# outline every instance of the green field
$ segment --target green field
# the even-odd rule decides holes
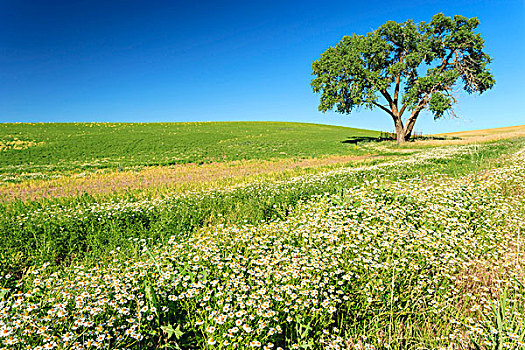
[[[57,172],[109,168],[120,168],[142,166],[217,162],[239,160],[302,157],[317,157],[323,155],[358,153],[352,146],[343,142],[353,137],[378,137],[380,132],[327,125],[275,122],[196,122],[191,123],[74,123],[0,124],[0,173],[13,173]]]
[[[95,174],[94,181],[125,180],[143,173],[119,169],[161,164],[147,169],[150,175],[163,176],[174,169],[180,174],[190,168],[196,182],[204,181],[195,172],[218,168],[275,166],[275,172],[253,173],[239,181],[223,180],[186,188],[146,186],[132,190],[24,200],[0,202],[0,349],[35,349],[225,349],[520,349],[525,347],[525,154],[525,137],[478,142],[472,141],[413,143],[400,147],[391,142],[341,143],[352,137],[376,137],[377,132],[310,124],[282,123],[192,123],[182,124],[6,124],[2,152],[2,172],[44,172],[62,177],[56,181],[34,179],[1,185],[14,192],[36,186],[67,186],[83,171],[106,167],[109,173]],[[307,167],[277,168],[295,159],[316,157]],[[207,164],[173,168],[171,162]],[[354,161],[326,156],[361,156]],[[319,156],[339,162],[317,163]]]

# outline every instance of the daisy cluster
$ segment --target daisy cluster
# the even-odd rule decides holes
[[[76,266],[57,271],[46,265],[30,270],[20,279],[5,275],[0,280],[0,349],[120,349],[170,347],[189,349],[339,349],[343,348],[368,349],[399,345],[404,331],[398,327],[395,320],[406,320],[407,315],[420,315],[425,318],[450,320],[451,328],[433,339],[443,347],[460,348],[472,342],[487,347],[503,344],[508,348],[520,348],[525,331],[523,322],[524,288],[523,271],[515,260],[520,258],[518,231],[523,228],[525,173],[525,152],[519,152],[506,165],[484,174],[454,179],[436,176],[429,180],[382,181],[372,180],[347,189],[341,195],[324,194],[299,202],[295,210],[284,219],[257,225],[207,227],[190,236],[174,236],[165,244],[152,245],[145,240],[133,240],[140,253],[133,259],[125,258],[114,250],[112,257],[95,266]],[[496,275],[491,282],[483,278]]]

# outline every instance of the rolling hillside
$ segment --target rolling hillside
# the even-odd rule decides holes
[[[502,139],[521,137],[525,137],[525,125],[517,125],[519,126],[514,126],[498,128],[471,130],[438,134],[434,135],[437,136],[452,138],[459,138],[466,141],[473,142],[477,142],[492,141]]]
[[[356,137],[377,137],[380,133],[375,131],[334,126],[313,124],[274,122],[197,122],[193,123],[35,123],[0,124],[0,173],[11,173],[67,171],[103,168],[123,168],[132,166],[165,165],[191,163],[204,163],[237,160],[283,158],[307,158],[325,155],[339,155],[358,154],[353,145],[343,142],[349,138]]]

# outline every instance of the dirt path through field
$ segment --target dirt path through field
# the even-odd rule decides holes
[[[379,159],[385,157],[373,155],[366,155],[362,156],[330,156],[321,158],[305,159],[283,159],[268,161],[242,161],[214,163],[200,165],[194,164],[188,164],[165,167],[150,167],[135,171],[114,171],[100,174],[72,175],[50,180],[34,180],[13,184],[0,184],[0,201],[29,200],[52,197],[66,197],[75,196],[83,193],[96,194],[104,194],[114,192],[120,192],[133,189],[158,188],[171,188],[179,187],[183,189],[197,188],[211,182],[232,179],[241,179],[250,176],[288,171],[298,168],[313,168],[336,164],[361,161],[369,159]]]

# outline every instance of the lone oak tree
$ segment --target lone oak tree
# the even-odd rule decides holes
[[[490,56],[483,52],[484,42],[480,34],[473,32],[479,24],[478,18],[468,18],[461,16],[448,17],[440,13],[435,15],[429,23],[422,22],[417,26],[411,19],[401,23],[389,21],[365,36],[359,35],[346,36],[334,47],[330,47],[312,64],[314,78],[311,85],[315,93],[321,93],[319,110],[323,112],[334,109],[338,112],[348,114],[356,107],[364,106],[370,109],[377,107],[389,114],[394,121],[398,142],[402,143],[409,139],[420,112],[426,109],[432,112],[435,119],[441,118],[446,111],[453,114],[452,105],[457,102],[452,90],[461,82],[465,91],[480,94],[493,87],[495,81],[487,66],[491,61]],[[403,121],[403,114],[408,111],[410,115]]]

